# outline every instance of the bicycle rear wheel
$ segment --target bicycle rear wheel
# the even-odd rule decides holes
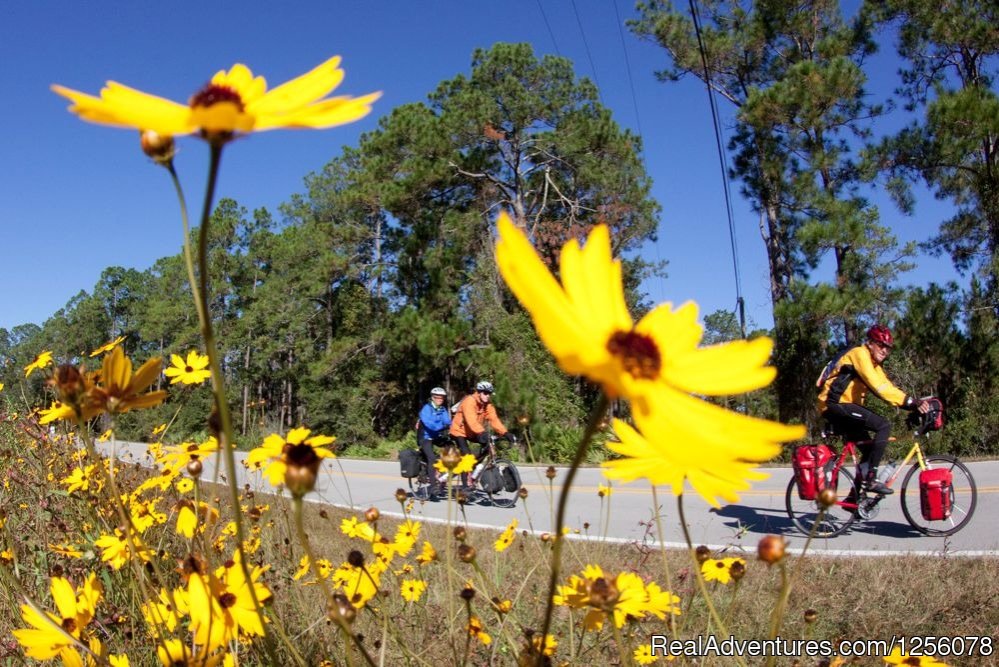
[[[408,479],[411,496],[418,500],[425,501],[432,500],[430,479],[428,475],[428,468],[425,461],[421,461],[419,471],[417,477]]]
[[[818,500],[807,500],[800,498],[796,478],[792,477],[786,491],[786,508],[789,516],[796,527],[806,535],[812,534],[814,528],[814,537],[833,537],[842,533],[856,520],[856,504],[857,492],[854,475],[844,466],[837,471],[836,497],[837,502],[822,512]]]
[[[513,463],[506,459],[497,459],[491,464],[500,475],[503,481],[503,486],[498,490],[491,493],[486,493],[490,501],[494,506],[506,508],[511,508],[515,506],[517,501],[521,482],[519,472]]]
[[[977,503],[977,488],[970,470],[954,456],[943,454],[923,457],[928,469],[950,469],[953,479],[950,495],[951,513],[947,519],[931,521],[924,518],[922,514],[918,477],[919,465],[913,465],[906,475],[901,487],[900,498],[904,515],[912,527],[924,534],[934,536],[944,536],[953,534],[965,527],[975,511]]]

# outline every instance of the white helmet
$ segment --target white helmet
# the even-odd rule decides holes
[[[444,388],[438,387],[434,387],[429,394],[432,396],[439,396],[446,397],[446,392]]]
[[[477,383],[475,388],[477,392],[492,393],[494,392],[494,388],[491,382],[487,381],[481,381]]]

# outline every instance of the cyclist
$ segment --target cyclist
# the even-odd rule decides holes
[[[431,390],[428,402],[421,408],[417,429],[417,436],[420,449],[427,461],[431,478],[431,493],[436,493],[439,488],[437,473],[434,468],[437,458],[434,448],[434,443],[440,438],[446,436],[452,422],[450,410],[445,406],[446,391],[440,387],[435,387]]]
[[[475,392],[465,397],[459,404],[452,421],[449,433],[463,455],[472,453],[468,440],[477,441],[481,446],[476,458],[481,459],[487,450],[487,425],[499,436],[511,441],[513,437],[499,418],[495,408],[490,402],[494,387],[489,381],[481,381],[476,384]],[[467,477],[463,481],[467,486]]]
[[[883,400],[895,406],[924,413],[930,409],[928,402],[915,399],[898,388],[888,379],[882,366],[894,344],[892,333],[887,327],[877,324],[868,329],[866,342],[846,351],[827,366],[819,382],[821,388],[818,398],[819,413],[832,424],[841,428],[848,439],[863,440],[868,438],[868,432],[874,431],[873,445],[862,448],[861,464],[868,463],[866,477],[862,482],[869,491],[885,495],[893,493],[893,489],[877,479],[877,470],[889,440],[890,422],[864,406],[867,392],[871,391]]]

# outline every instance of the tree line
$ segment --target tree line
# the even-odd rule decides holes
[[[602,221],[610,225],[618,254],[623,254],[629,303],[636,315],[650,308],[640,291],[641,280],[665,270],[638,257],[636,251],[655,236],[661,211],[640,157],[641,138],[616,124],[590,81],[576,77],[568,59],[535,55],[527,44],[499,44],[474,52],[470,71],[441,82],[424,103],[403,105],[306,181],[305,189],[273,212],[222,199],[213,213],[209,239],[213,313],[237,427],[246,438],[304,423],[357,447],[406,436],[429,389],[440,384],[457,401],[480,377],[493,380],[507,421],[524,420],[551,457],[570,445],[595,397],[588,385],[560,373],[494,269],[492,220],[501,208],[521,217],[553,271],[561,245]],[[965,454],[994,452],[999,444],[999,410],[996,399],[999,233],[994,145],[999,129],[999,105],[991,88],[998,38],[991,4],[876,3],[847,21],[836,2],[755,2],[750,10],[735,2],[698,2],[698,25],[684,9],[659,0],[642,4],[630,30],[664,48],[663,82],[697,75],[736,108],[728,150],[732,176],[759,214],[761,238],[767,250],[774,317],[773,335],[778,379],[773,388],[728,401],[762,416],[814,423],[814,378],[837,348],[860,341],[869,322],[893,324],[900,340],[889,371],[906,387],[941,396],[950,409],[949,447]],[[127,351],[138,358],[196,349],[200,337],[180,253],[160,259],[147,272],[110,266],[90,292],[82,291],[41,326],[30,324],[0,331],[0,372],[9,403],[18,392],[39,403],[42,381],[23,377],[22,368],[43,348],[64,360],[82,360],[89,350],[123,334]],[[921,180],[957,211],[923,247],[950,255],[969,283],[903,288],[900,282],[917,248],[901,245],[860,191],[872,183],[889,191],[904,208],[913,206],[908,185]],[[916,121],[893,136],[874,134],[888,110],[870,102],[863,62],[888,35],[898,36],[898,53],[906,68],[889,103],[906,104]],[[206,389],[180,389],[180,400],[122,424],[138,436],[162,420],[184,435],[203,432],[210,399]],[[736,314],[721,311],[704,317],[708,343],[743,336]],[[827,257],[836,269],[829,282],[812,275]]]

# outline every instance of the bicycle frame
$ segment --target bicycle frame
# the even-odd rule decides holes
[[[833,468],[832,472],[834,479],[838,476],[840,469],[844,466],[847,454],[851,457],[856,473],[854,477],[856,486],[859,487],[862,481],[860,471],[860,461],[858,455],[858,447],[869,444],[873,444],[874,440],[851,441],[847,440]],[[884,483],[891,488],[895,482],[913,459],[914,457],[918,463],[920,471],[926,469],[926,462],[917,436],[904,459],[898,464],[895,470]],[[836,502],[840,506],[853,510],[857,509],[858,505],[855,498],[854,503],[843,500]],[[896,440],[891,437],[890,442]]]

